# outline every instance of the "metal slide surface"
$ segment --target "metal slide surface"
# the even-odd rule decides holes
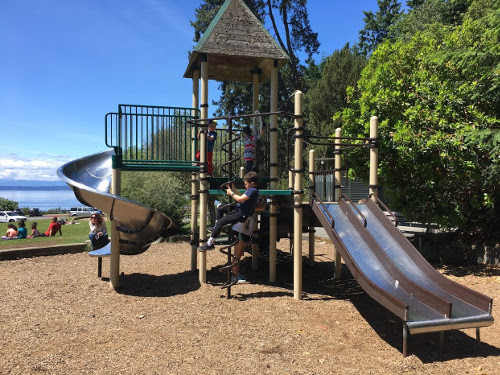
[[[368,222],[366,228],[391,260],[410,280],[446,300],[452,302],[451,317],[442,321],[421,321],[408,323],[410,332],[431,331],[435,330],[454,329],[488,326],[494,322],[491,313],[492,299],[450,280],[434,269],[418,251],[392,223],[374,202],[368,199],[365,204],[356,205]]]
[[[421,256],[409,256],[406,250],[400,249],[389,239],[396,236],[395,232],[381,230],[380,225],[381,218],[392,225],[389,219],[379,210],[383,217],[376,215],[366,215],[367,226],[365,228],[361,217],[351,205],[342,200],[337,204],[326,204],[313,200],[313,210],[338,250],[351,272],[358,282],[369,295],[406,322],[411,333],[417,333],[488,326],[494,322],[491,313],[491,299],[451,281],[440,275],[431,279],[447,279],[443,282],[429,281],[429,273],[439,274]],[[357,205],[364,214],[367,206]],[[419,252],[403,237],[415,252]],[[423,266],[424,261],[428,267]],[[393,243],[389,248],[388,243]],[[395,227],[397,233],[401,234]]]
[[[151,243],[162,237],[167,237],[172,223],[171,219],[161,212],[133,201],[111,194],[112,158],[115,150],[106,151],[69,162],[58,169],[58,177],[69,185],[76,197],[82,204],[100,209],[116,222],[119,233],[120,250],[121,254],[139,254],[148,249]]]

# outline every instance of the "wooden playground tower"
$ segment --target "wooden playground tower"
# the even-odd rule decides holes
[[[270,113],[260,115],[269,117],[269,190],[261,190],[261,194],[270,196],[269,213],[269,282],[276,282],[277,234],[277,224],[278,210],[274,197],[278,195],[293,195],[293,248],[294,270],[294,299],[302,299],[302,262],[303,198],[304,192],[302,184],[304,172],[303,159],[303,94],[299,90],[294,93],[294,114],[287,114],[294,119],[294,132],[293,169],[289,170],[289,190],[278,190],[278,119],[281,115],[278,111],[278,71],[289,61],[289,57],[248,8],[242,0],[226,0],[194,49],[184,76],[193,80],[192,108],[200,108],[199,124],[202,128],[200,139],[200,163],[202,167],[198,175],[193,173],[191,187],[192,191],[191,220],[192,237],[191,242],[191,269],[195,271],[198,265],[200,283],[206,283],[206,262],[207,252],[197,252],[198,243],[206,241],[209,187],[206,165],[207,124],[209,103],[208,97],[208,80],[251,82],[253,91],[252,113],[259,111],[259,84],[270,79]],[[371,152],[370,161],[373,166],[370,179],[371,193],[377,194],[377,183],[376,168],[378,164],[377,149],[373,148]],[[341,193],[341,162],[340,152],[336,158],[337,181],[335,189],[337,200]],[[309,235],[309,261],[314,262],[314,235]],[[314,185],[314,154],[312,151],[310,161],[310,186]],[[257,267],[257,250],[255,244],[252,249],[253,267]],[[336,255],[336,277],[340,277],[340,255]],[[376,118],[373,118],[371,137],[377,137]],[[192,128],[192,140],[196,138],[196,127]],[[336,131],[337,144],[340,140],[340,128]],[[314,233],[313,228],[309,228],[310,234]],[[196,150],[193,146],[193,160]],[[230,172],[229,179],[233,177]]]
[[[252,112],[259,111],[259,84],[271,79],[270,113],[278,113],[278,72],[289,60],[288,56],[270,35],[260,22],[241,0],[227,0],[216,15],[193,51],[184,77],[193,79],[192,108],[200,108],[201,127],[206,131],[202,131],[200,139],[200,165],[206,165],[206,134],[207,123],[209,103],[208,96],[208,80],[251,82],[253,90]],[[208,208],[208,181],[206,169],[202,168],[199,177],[199,188],[194,174],[192,184],[192,195],[197,196],[199,191],[199,229],[197,216],[198,200],[192,199],[191,224],[192,229],[191,262],[191,269],[195,270],[198,257],[199,281],[206,284],[206,253],[197,253],[197,244],[206,240]],[[277,166],[278,157],[277,150],[278,114],[270,115],[269,143],[270,147],[269,163],[270,189],[276,191],[278,179]],[[276,281],[276,206],[271,199],[270,210],[270,254],[269,277],[271,282]],[[296,93],[296,115],[295,125],[298,129],[302,129],[302,93]],[[301,195],[297,194],[297,205],[302,203]],[[193,128],[193,139],[195,134]]]
[[[252,114],[224,118],[227,122],[227,131],[230,135],[232,118],[245,117],[256,120],[256,111],[260,110],[259,99],[259,84],[270,80],[270,111],[259,115],[269,121],[268,152],[268,163],[261,176],[268,172],[269,190],[260,190],[261,195],[269,196],[269,282],[276,282],[278,207],[276,197],[294,195],[288,206],[293,206],[293,219],[294,299],[302,299],[302,235],[305,225],[309,227],[309,262],[314,262],[314,229],[308,221],[304,224],[303,210],[309,208],[303,202],[303,177],[304,173],[303,156],[304,131],[303,122],[303,93],[297,90],[293,95],[295,106],[293,114],[278,112],[278,72],[288,62],[289,57],[248,8],[242,0],[226,0],[204,34],[192,52],[184,77],[192,79],[192,108],[180,108],[120,105],[117,113],[109,113],[106,118],[106,144],[120,151],[113,160],[113,194],[120,195],[121,170],[191,171],[191,270],[199,269],[199,283],[206,283],[207,252],[197,252],[198,245],[207,240],[208,209],[211,177],[207,176],[207,136],[209,105],[208,80],[251,82],[253,91]],[[278,120],[284,116],[293,119],[293,126],[287,134],[293,134],[293,153],[278,155]],[[119,287],[120,243],[112,240],[110,264],[110,281],[113,288]],[[293,159],[293,167],[289,167],[289,190],[278,190],[278,156]],[[341,193],[341,163],[339,152],[335,159],[335,196],[337,201]],[[372,147],[370,161],[373,166],[370,179],[371,192],[376,194],[377,149]],[[309,168],[310,194],[314,193],[314,152],[311,151]],[[166,145],[163,134],[168,132],[177,133],[177,138]],[[252,250],[253,268],[257,267],[257,247],[255,243]],[[336,277],[340,276],[340,255],[336,254]],[[239,176],[229,168],[228,181]],[[190,147],[177,144],[189,139],[191,143]],[[340,139],[340,128],[333,140],[338,143]],[[194,159],[199,146],[200,152],[199,163]],[[370,138],[377,138],[376,127]],[[197,131],[201,127],[199,144],[197,138]],[[111,233],[112,238],[118,238],[118,233]],[[330,144],[340,149],[340,144]],[[149,129],[144,134],[142,128]],[[186,150],[191,154],[185,156]]]

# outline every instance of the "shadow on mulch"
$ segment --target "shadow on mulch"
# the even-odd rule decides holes
[[[190,271],[186,271],[178,274],[166,275],[160,276],[136,273],[120,276],[120,287],[116,289],[118,293],[126,295],[145,297],[169,297],[177,295],[187,294],[200,288],[200,284],[194,272]]]
[[[440,351],[440,336],[439,332],[433,333],[428,333],[408,336],[408,355],[414,355],[420,359],[423,363],[444,362],[455,359],[479,357],[500,356],[500,349],[496,347],[483,342],[477,343],[476,338],[468,335],[462,331],[453,330],[451,331],[445,331],[444,348],[442,354]],[[361,315],[377,334],[387,343],[402,353],[403,335],[402,336],[403,329],[402,320],[364,293],[353,295],[350,300]]]
[[[349,300],[372,328],[384,341],[402,353],[403,327],[401,319],[375,301],[362,289],[344,263],[341,272],[342,276],[340,280],[334,279],[334,261],[316,262],[314,266],[309,266],[304,257],[303,270],[303,283],[304,301],[311,300]],[[500,356],[500,349],[496,347],[483,342],[477,343],[476,339],[461,331],[454,330],[445,332],[445,338],[444,351],[440,353],[440,333],[429,333],[408,336],[408,355],[415,355],[424,363],[443,362],[455,359],[478,357]],[[293,297],[293,256],[283,251],[278,251],[277,258],[277,283],[270,284],[268,280],[268,261],[264,256],[259,258],[259,270],[251,270],[251,258],[245,258],[241,263],[241,272],[248,276],[248,281],[254,284],[270,285],[283,288],[283,291],[275,292],[240,293],[237,285],[232,288],[232,298],[242,300],[253,298],[270,298],[282,296],[288,296]],[[218,270],[222,265],[209,270],[213,285],[222,285],[226,276]],[[473,274],[488,271],[490,276],[497,275],[498,269],[487,267],[479,267],[478,270],[471,270]],[[458,272],[467,268],[453,267],[450,271]]]
[[[483,277],[500,276],[500,268],[494,266],[479,264],[472,265],[468,265],[464,266],[458,265],[443,265],[442,267],[445,275],[451,275],[457,277],[462,277],[466,276],[471,275],[479,277]]]

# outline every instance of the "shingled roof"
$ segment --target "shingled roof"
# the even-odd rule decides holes
[[[209,79],[224,81],[237,81],[252,82],[252,69],[261,69],[260,82],[266,81],[270,76],[274,60],[278,60],[278,69],[288,62],[289,57],[242,0],[226,0],[194,49],[184,76],[186,78],[192,78],[193,70],[201,67],[201,54],[207,54],[209,66]]]

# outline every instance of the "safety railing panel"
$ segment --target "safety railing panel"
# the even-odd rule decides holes
[[[108,113],[105,118],[105,137],[107,146],[115,148],[115,152],[120,156],[124,165],[131,164],[137,166],[142,164],[147,165],[151,164],[158,165],[192,165],[191,151],[192,147],[191,136],[191,126],[186,122],[198,117],[198,111],[190,108],[134,105],[125,105],[121,104],[117,113]]]

